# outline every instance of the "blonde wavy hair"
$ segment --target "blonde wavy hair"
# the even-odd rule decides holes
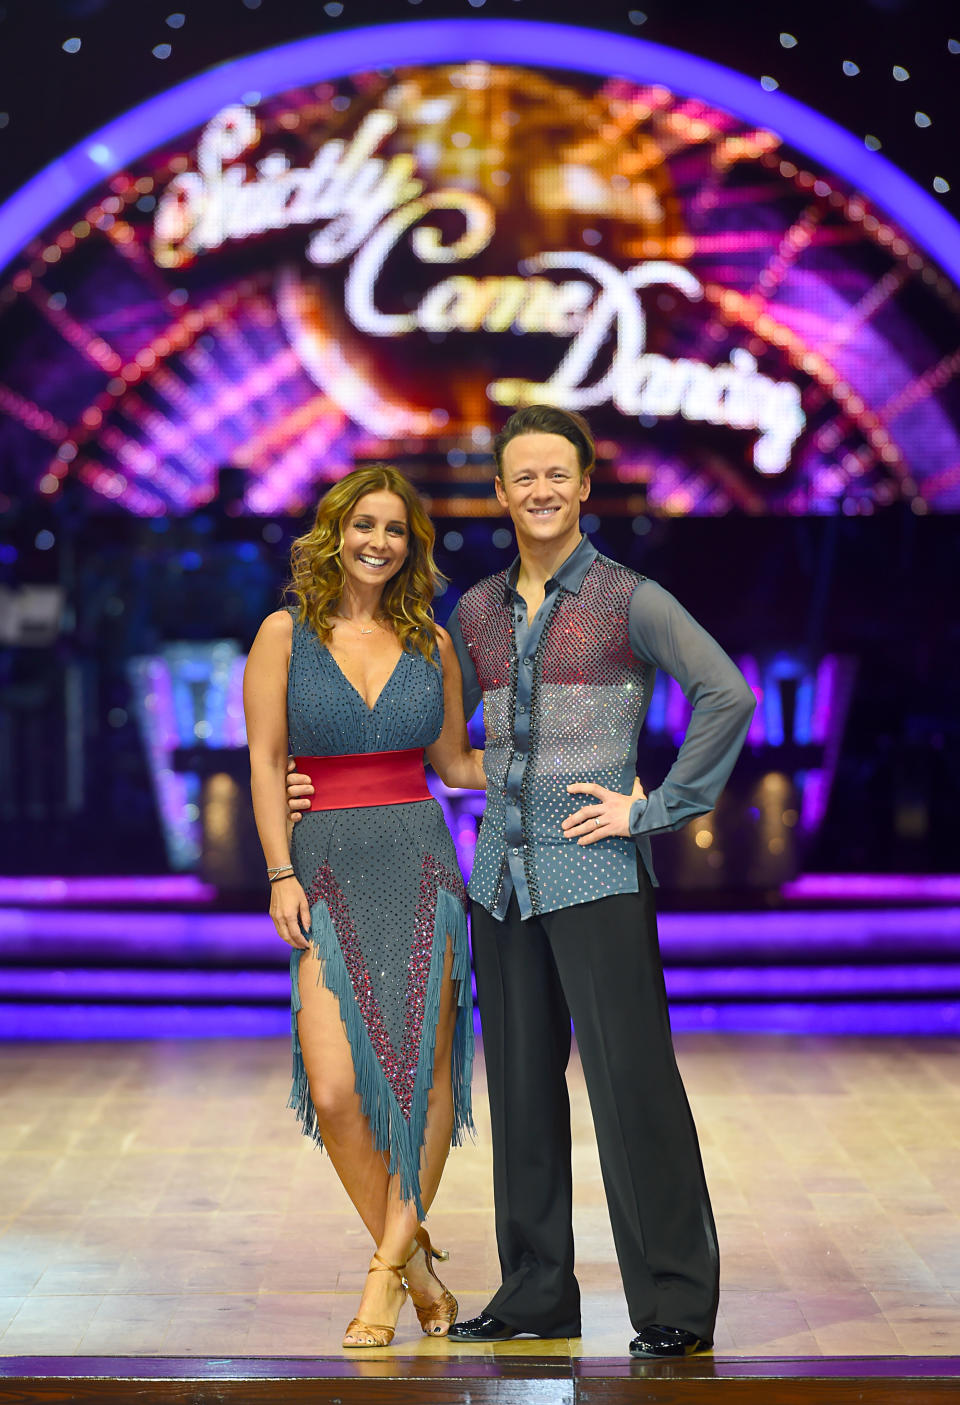
[[[438,638],[431,604],[442,578],[433,557],[434,528],[413,486],[394,465],[376,464],[355,469],[331,487],[319,502],[313,528],[293,542],[291,549],[291,578],[286,592],[296,603],[298,621],[309,624],[325,644],[332,634],[332,617],[343,593],[346,578],[341,558],[345,526],[358,501],[368,494],[381,491],[393,493],[403,501],[407,512],[408,554],[399,572],[385,584],[379,611],[393,628],[405,651],[418,650],[432,662]]]

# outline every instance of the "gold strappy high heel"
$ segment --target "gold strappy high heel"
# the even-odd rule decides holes
[[[425,1303],[421,1294],[419,1302],[417,1292],[410,1287],[409,1293],[422,1329],[425,1334],[443,1336],[447,1333],[431,1327],[427,1324],[445,1322],[448,1330],[456,1319],[459,1305],[451,1292],[437,1279],[442,1293],[435,1300]],[[432,1269],[431,1260],[446,1262],[449,1258],[449,1252],[445,1250],[437,1250],[433,1248],[429,1234],[425,1228],[420,1227],[415,1235],[416,1245],[424,1251],[428,1269]]]
[[[395,1333],[395,1326],[368,1323],[356,1317],[348,1325],[342,1345],[344,1349],[358,1349],[374,1347],[386,1347],[391,1343]],[[372,1258],[376,1261],[367,1272],[388,1271],[396,1274],[403,1288],[405,1297],[409,1287],[402,1270],[406,1264],[392,1265],[387,1263],[375,1252]],[[373,1341],[349,1342],[345,1339],[356,1332],[362,1332],[372,1337]]]

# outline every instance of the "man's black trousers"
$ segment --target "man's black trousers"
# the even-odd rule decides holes
[[[492,1125],[496,1228],[503,1283],[485,1311],[518,1329],[555,1337],[580,1334],[579,1288],[574,1274],[570,1115],[565,1073],[570,1051],[572,1018],[594,1120],[608,1209],[631,1321],[637,1330],[653,1322],[688,1330],[711,1342],[718,1301],[718,1249],[696,1132],[674,1056],[663,978],[652,889],[645,870],[638,863],[640,891],[582,903],[521,922],[515,896],[502,923],[473,903],[472,938]]]

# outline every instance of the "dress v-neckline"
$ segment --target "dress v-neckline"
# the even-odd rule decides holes
[[[326,652],[337,671],[348,687],[352,690],[368,712],[372,714],[378,706],[380,701],[393,679],[404,657],[404,650],[402,650],[391,671],[372,704],[368,703],[360,691],[347,675],[345,671],[327,645],[324,645]]]

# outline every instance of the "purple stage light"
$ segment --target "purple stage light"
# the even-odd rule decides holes
[[[276,971],[240,971],[121,969],[60,968],[55,962],[49,966],[0,968],[0,1002],[9,1000],[37,999],[48,1002],[61,998],[75,1002],[121,1001],[209,1003],[282,1004],[290,999],[290,977],[285,963]]]
[[[783,885],[781,892],[783,897],[788,899],[841,901],[954,902],[960,900],[960,875],[835,874],[804,874]]]
[[[818,829],[825,814],[840,752],[843,731],[856,672],[856,662],[852,658],[826,654],[819,662],[811,704],[810,732],[812,740],[824,745],[823,766],[807,773],[802,792],[800,823],[805,832],[812,833]]]
[[[815,966],[807,965],[750,967],[744,966],[667,968],[665,975],[667,991],[670,1001],[699,1002],[707,999],[768,1001],[788,997],[812,1001],[902,995],[948,995],[960,1000],[960,963],[897,964],[874,966]]]
[[[0,968],[0,1001],[81,1002],[122,1002],[210,1004],[214,1002],[285,1005],[290,995],[289,975],[285,965],[276,971],[98,969],[52,966]],[[814,1000],[912,995],[960,997],[960,962],[867,966],[789,966],[667,967],[666,986],[670,1001],[699,1003],[707,999],[776,1001],[784,998]]]
[[[767,1004],[679,1005],[671,1008],[671,1024],[674,1032],[791,1035],[809,1037],[847,1037],[854,1036],[892,1038],[960,1036],[960,1002],[886,1001],[859,1004],[848,1002],[813,1004],[794,1002]]]
[[[132,966],[139,964],[171,966],[176,963],[236,966],[274,960],[280,965],[288,958],[288,949],[279,938],[266,912],[260,914],[118,911],[84,911],[0,908],[0,960],[35,960],[39,942],[64,962],[72,951],[83,961],[115,961]]]
[[[22,906],[0,912],[0,1037],[7,1041],[245,1037],[284,1036],[289,1028],[287,951],[265,913],[90,911]],[[662,914],[659,927],[675,1030],[822,1035],[960,1035],[960,906],[815,911]],[[37,966],[38,950],[49,959]]]
[[[923,953],[952,955],[960,951],[960,907],[761,912],[665,913],[658,918],[662,952],[670,962],[710,961],[721,955],[744,959],[758,957],[782,959],[787,952],[801,960],[823,961],[826,956],[875,959],[884,953],[901,957],[911,945]]]
[[[0,876],[0,904],[17,905],[40,905],[142,903],[187,903],[210,902],[216,897],[216,889],[191,874],[144,876]]]
[[[0,1029],[4,1040],[10,1042],[127,1040],[290,1037],[290,1008],[227,1006],[167,1006],[55,1004],[36,1005],[0,1003]]]
[[[830,794],[855,675],[856,662],[848,656],[826,655],[814,663],[802,655],[781,653],[763,661],[752,655],[740,655],[737,662],[758,702],[746,739],[749,746],[822,746],[822,765],[797,772],[793,778],[800,802],[800,826],[806,833],[815,830],[822,820]],[[691,710],[677,682],[660,672],[656,679],[645,725],[645,734],[656,736],[664,733],[678,744],[682,741]],[[781,686],[785,681],[793,684],[792,727],[789,736],[785,735],[783,696]]]
[[[713,963],[725,959],[741,962],[755,958],[823,962],[826,957],[852,959],[888,954],[902,962],[905,949],[948,957],[960,952],[960,906],[812,911],[662,913],[659,918],[660,944],[668,964]],[[56,959],[170,966],[177,962],[236,967],[285,960],[289,954],[266,913],[95,911],[49,910],[25,907],[0,909],[0,960],[34,962],[38,948],[56,954]]]
[[[289,1036],[289,1009],[238,1006],[32,1005],[0,1003],[0,1026],[7,1041],[16,1042],[238,1038],[276,1038],[285,1044]],[[679,1033],[784,1034],[807,1037],[960,1037],[960,1002],[902,1000],[874,1002],[681,1004],[671,1007],[672,1030]]]

